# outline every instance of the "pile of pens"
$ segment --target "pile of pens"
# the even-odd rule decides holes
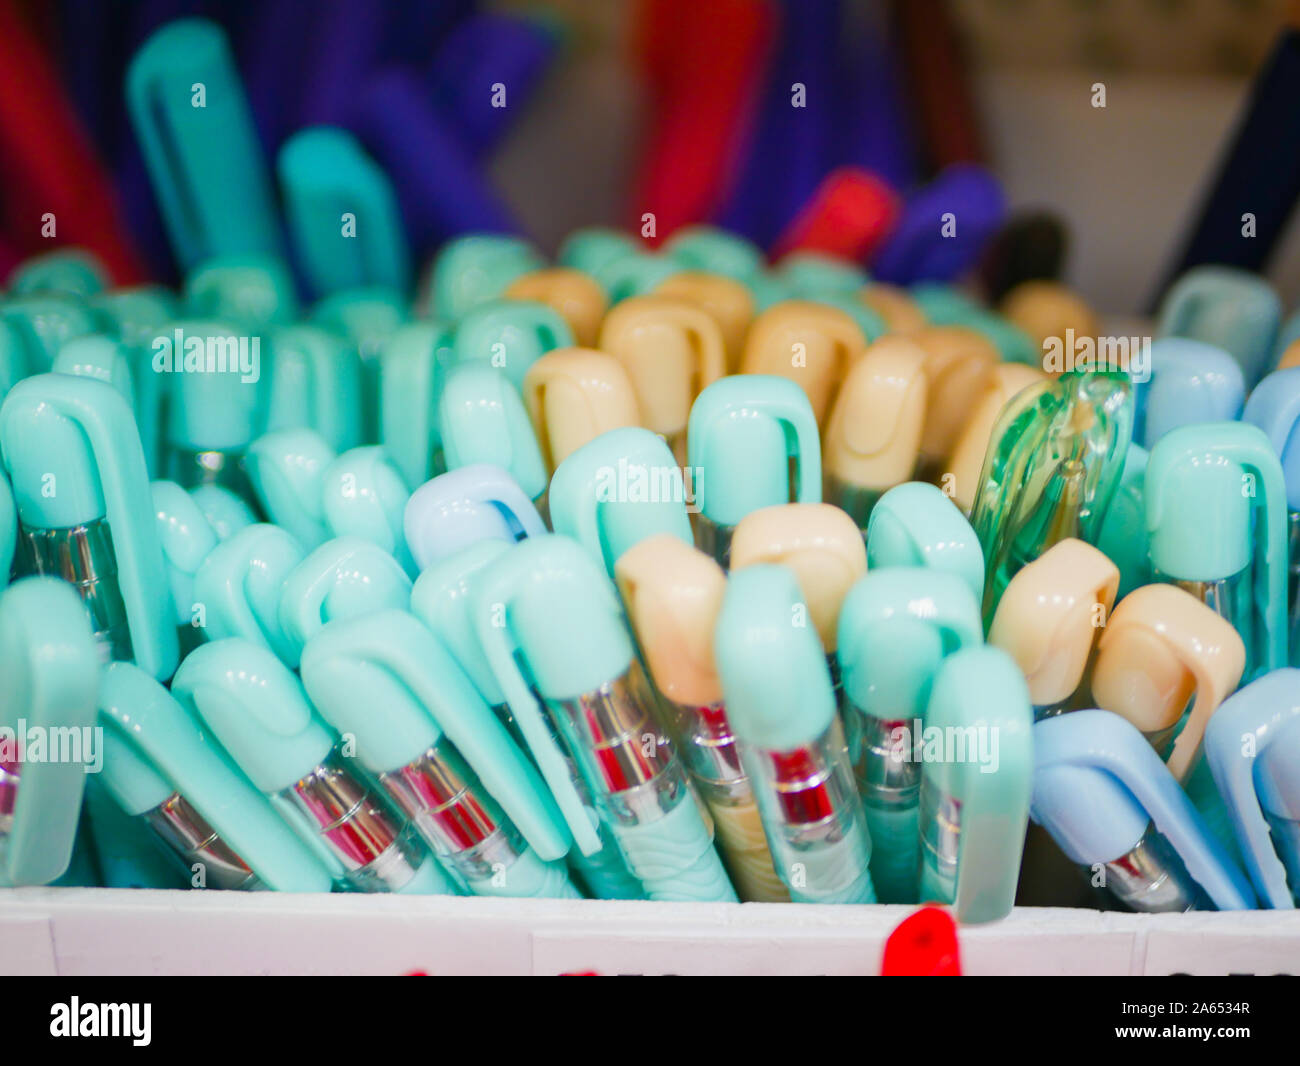
[[[946,204],[982,176],[961,171],[902,211],[852,172],[835,175],[787,230],[761,239],[706,225],[666,226],[662,245],[607,227],[573,231],[550,263],[528,240],[483,228],[445,240],[413,287],[409,199],[398,191],[436,158],[379,163],[350,131],[320,124],[290,135],[275,161],[285,229],[225,36],[212,22],[179,20],[145,41],[126,75],[131,119],[183,280],[179,289],[113,283],[117,271],[85,249],[64,248],[20,261],[0,295],[0,883],[720,902],[943,903],[967,924],[1004,918],[1016,902],[1166,911],[1294,907],[1300,885],[1300,328],[1262,278],[1240,269],[1201,266],[1183,275],[1164,298],[1156,338],[1112,337],[1081,297],[1047,279],[993,289],[996,306],[945,280],[975,265],[992,227],[960,248],[941,235]],[[395,77],[369,113],[393,145],[419,108]],[[473,215],[440,188],[426,194],[430,211]]]

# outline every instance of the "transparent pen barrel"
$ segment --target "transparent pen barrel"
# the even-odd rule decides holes
[[[861,530],[866,531],[872,510],[884,493],[884,489],[861,486],[829,474],[824,479],[824,498],[826,502],[834,504],[847,513]]]
[[[175,793],[156,807],[144,813],[143,818],[168,849],[176,856],[192,877],[202,876],[202,887],[226,890],[251,890],[263,887],[248,865],[221,838],[201,814],[180,793]]]
[[[922,899],[948,903],[955,902],[961,834],[961,802],[932,783],[930,779],[923,776],[919,793],[919,805],[918,809],[921,847],[920,890]]]
[[[1256,616],[1252,582],[1253,566],[1249,566],[1228,578],[1209,581],[1175,580],[1174,584],[1190,593],[1230,623],[1242,638],[1246,652],[1246,663],[1243,677],[1249,679],[1260,664],[1263,650],[1260,646],[1259,622]],[[1157,571],[1157,578],[1164,581],[1168,578]]]
[[[256,499],[242,461],[243,453],[208,449],[188,449],[172,445],[167,452],[167,476],[187,489],[200,486],[215,485],[228,489],[249,502]]]

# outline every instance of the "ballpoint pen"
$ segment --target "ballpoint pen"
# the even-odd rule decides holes
[[[868,284],[868,275],[857,263],[835,254],[820,251],[796,250],[780,258],[773,269],[774,274],[796,299],[816,299],[821,296],[833,294],[847,295],[856,293]]]
[[[1159,336],[1190,338],[1222,348],[1238,362],[1247,388],[1252,388],[1270,368],[1281,315],[1281,305],[1277,294],[1265,279],[1248,271],[1218,266],[1197,266],[1183,274],[1168,291],[1159,308]]]
[[[559,313],[544,303],[502,299],[485,302],[467,311],[456,323],[450,342],[456,363],[480,361],[503,372],[516,388],[522,388],[529,368],[546,353],[555,349],[571,348],[575,342],[567,323]]]
[[[540,254],[527,242],[519,238],[500,234],[476,233],[455,238],[442,246],[434,262],[430,296],[427,307],[435,318],[445,321],[457,321],[475,307],[501,297],[507,287],[519,277],[544,267],[545,263]]]
[[[414,577],[416,566],[404,535],[404,515],[411,493],[397,469],[381,446],[362,446],[343,453],[324,468],[321,479],[322,511],[327,527],[333,536],[355,536],[371,541],[389,553]]]
[[[627,427],[606,432],[570,454],[557,468],[552,479],[548,499],[552,530],[578,540],[612,577],[617,560],[638,542],[660,533],[670,534],[686,544],[693,543],[689,514],[696,501],[693,484],[688,490],[682,472],[664,440],[647,428]]]
[[[927,382],[926,414],[918,461],[918,480],[938,482],[946,471],[944,467],[971,413],[971,398],[987,388],[999,360],[999,353],[992,342],[975,330],[963,325],[933,325],[920,329],[908,338],[926,352],[924,371]]]
[[[816,421],[806,394],[795,382],[775,375],[740,374],[722,378],[704,390],[693,405],[688,426],[688,454],[698,512],[697,545],[726,568],[734,527],[753,509],[789,502],[814,503],[821,499],[821,452]]]
[[[1214,423],[1179,427],[1164,436],[1150,454],[1145,477],[1146,526],[1150,537],[1151,562],[1156,580],[1178,584],[1228,619],[1239,632],[1246,647],[1245,679],[1252,680],[1257,673],[1287,665],[1287,511],[1284,479],[1280,463],[1267,435],[1255,426],[1242,423]]]
[[[685,270],[722,275],[746,284],[763,270],[765,259],[762,250],[756,245],[738,234],[711,225],[688,225],[677,230],[663,243],[662,252],[678,261]]]
[[[758,565],[733,574],[728,581],[713,643],[729,721],[740,746],[742,762],[756,797],[775,868],[794,902],[873,903],[876,898],[869,867],[872,845],[838,717],[825,655],[811,625],[798,619],[806,612],[794,574],[781,566]]]
[[[826,175],[813,195],[796,216],[791,219],[772,247],[773,258],[779,260],[793,251],[816,252],[839,256],[850,262],[869,261],[882,240],[886,238],[896,221],[900,200],[891,185],[872,172],[860,167],[839,167]]]
[[[176,634],[167,613],[167,588],[143,454],[128,402],[110,384],[84,376],[45,374],[19,381],[0,407],[0,447],[16,501],[19,521],[15,573],[49,573],[74,584],[92,618],[92,628],[106,658],[130,659],[160,679],[171,675],[177,660]]]
[[[987,626],[1006,585],[1022,566],[1062,539],[1073,537],[1095,545],[1122,474],[1133,420],[1133,398],[1127,373],[1073,370],[1054,380],[1032,385],[1017,394],[999,416],[991,436],[970,521],[985,549],[986,572],[983,610]]]
[[[874,509],[866,530],[867,567],[870,571],[899,566],[919,566],[955,574],[969,586],[977,603],[982,596],[984,580],[984,562],[982,549],[973,529],[944,493],[934,486],[919,482],[907,482],[885,492]]]
[[[557,251],[556,262],[560,266],[578,270],[594,278],[609,263],[618,258],[634,252],[643,247],[640,241],[624,231],[607,227],[586,227],[570,231]]]
[[[57,353],[63,344],[77,337],[100,332],[101,324],[94,310],[85,302],[64,294],[39,293],[21,297],[9,297],[0,302],[0,320],[9,325],[21,354],[14,359],[20,366],[19,376],[42,373],[50,369]]]
[[[1097,549],[1071,537],[1057,543],[1021,569],[1008,584],[998,604],[988,634],[988,642],[1006,652],[1017,663],[1025,677],[1036,719],[1094,706],[1109,706],[1092,700],[1088,685],[1099,633],[1110,634],[1119,573],[1114,564]]]
[[[1295,430],[1300,423],[1300,368],[1287,368],[1268,375],[1252,393],[1242,415],[1243,421],[1258,426],[1269,438],[1281,462],[1287,495],[1289,564],[1288,595],[1291,606],[1290,665],[1300,666],[1300,434]]]
[[[195,623],[194,577],[202,563],[218,543],[218,537],[196,501],[175,482],[155,481],[150,485],[159,543],[161,547],[170,595],[170,603],[176,627],[180,658],[184,657],[201,639],[201,631]]]
[[[325,720],[341,735],[355,739],[356,758],[444,864],[472,894],[515,897],[580,898],[561,861],[572,842],[558,810],[537,773],[437,638],[405,610],[390,610],[324,625],[306,644],[301,665],[304,687]]]
[[[679,538],[660,533],[642,541],[621,555],[614,574],[631,624],[687,770],[711,813],[722,858],[743,901],[786,902],[790,895],[774,868],[752,786],[742,766],[739,748],[729,723],[714,659],[713,638],[726,587],[726,577],[715,561]]]
[[[1013,659],[995,647],[967,647],[943,659],[934,678],[926,710],[919,798],[921,850],[920,899],[953,905],[956,919],[965,925],[1006,918],[1013,906],[1028,821],[1034,773],[1033,717],[1024,680]]]
[[[934,676],[943,659],[960,649],[983,644],[977,599],[958,575],[912,566],[893,566],[869,574],[852,587],[840,612],[837,653],[844,686],[843,713],[851,763],[873,845],[871,873],[882,902],[915,902],[919,895],[920,855],[919,795],[924,718]]]
[[[571,347],[551,351],[532,364],[524,378],[522,391],[548,470],[552,471],[577,448],[608,430],[641,424],[635,391],[629,375],[617,358],[599,350]]]
[[[599,348],[617,358],[627,372],[634,390],[642,424],[663,437],[680,461],[686,457],[686,431],[690,408],[698,393],[725,374],[726,355],[722,333],[715,320],[707,312],[688,302],[661,295],[632,297],[613,307],[605,317],[599,335]]]
[[[779,375],[797,383],[807,394],[818,424],[822,423],[845,376],[866,350],[867,342],[856,322],[846,313],[830,306],[807,300],[786,300],[759,314],[752,323],[747,337],[741,368],[745,374]]]
[[[100,656],[85,613],[74,591],[53,578],[28,578],[0,591],[0,675],[5,678],[6,698],[0,706],[0,884],[21,885],[45,884],[61,876],[72,856],[83,792],[96,756],[86,746],[94,744],[95,698],[101,675]],[[26,746],[33,727],[44,738],[63,737],[63,759],[48,750],[40,758]]]
[[[887,337],[873,343],[845,377],[827,422],[823,439],[824,499],[842,508],[861,528],[866,530],[874,505],[886,491],[913,478],[919,457],[928,398],[928,380],[924,372],[927,353],[906,337]]]
[[[328,892],[332,883],[329,872],[215,743],[204,733],[195,717],[150,676],[131,664],[113,663],[106,669],[98,698],[105,750],[102,780],[109,795],[127,815],[141,819],[174,860],[184,867],[186,882],[202,888]]]
[[[977,394],[962,427],[955,437],[943,471],[937,479],[964,514],[970,515],[980,483],[980,472],[1000,413],[1019,392],[1042,381],[1045,375],[1038,368],[1016,363],[998,363],[983,379],[983,390]]]
[[[1238,910],[1255,907],[1252,888],[1231,857],[1211,835],[1194,806],[1152,748],[1131,723],[1104,710],[1085,710],[1038,721],[1033,730],[1035,767],[1031,813],[1035,822],[1045,827],[1070,860],[1086,868],[1092,884],[1132,911],[1178,912],[1196,909]]]
[[[189,494],[198,505],[205,518],[220,540],[225,540],[240,530],[257,522],[257,517],[245,500],[221,486],[213,485],[200,485],[189,490]]]
[[[312,309],[310,316],[312,322],[336,333],[355,347],[360,358],[362,373],[362,387],[360,396],[363,440],[377,439],[380,422],[381,366],[385,347],[409,319],[408,299],[403,292],[384,286],[375,285],[362,288],[343,290],[324,297]]]
[[[1167,337],[1155,340],[1150,349],[1150,380],[1135,387],[1136,409],[1134,440],[1149,451],[1165,434],[1181,425],[1236,420],[1241,414],[1245,391],[1241,368],[1235,359],[1221,348],[1185,338]]]
[[[379,352],[378,439],[409,485],[418,486],[441,470],[436,467],[440,450],[437,410],[440,391],[452,360],[449,329],[436,322],[421,320],[401,325],[386,338]]]
[[[1035,350],[1041,353],[1045,350],[1045,343],[1054,339],[1062,344],[1069,337],[1096,341],[1100,332],[1100,324],[1093,310],[1074,291],[1056,281],[1034,279],[1022,283],[1003,295],[998,304],[999,313],[1012,324],[1025,332],[1033,343]]]
[[[238,637],[204,644],[185,658],[172,683],[172,695],[210,730],[236,764],[329,871],[336,885],[351,891],[455,894],[453,883],[424,846],[415,831],[373,787],[350,756],[351,743],[329,730],[309,701],[298,678],[266,648]]]
[[[878,314],[885,322],[888,332],[906,335],[924,327],[929,320],[923,310],[906,289],[885,283],[873,281],[857,291],[857,298]]]
[[[188,315],[195,318],[221,320],[258,335],[270,326],[287,324],[299,316],[299,308],[294,283],[287,263],[278,256],[261,253],[228,253],[203,260],[186,275],[183,292],[183,304]]]
[[[249,445],[244,464],[254,496],[269,520],[288,531],[306,549],[312,549],[330,536],[330,530],[325,517],[322,487],[325,469],[338,457],[324,437],[312,428],[295,427],[272,430],[259,436]]]
[[[83,300],[88,300],[110,286],[105,267],[94,254],[82,248],[66,247],[29,258],[8,277],[6,284],[9,294],[16,295],[55,292]]]
[[[533,302],[547,305],[564,319],[576,345],[595,348],[601,321],[609,303],[604,290],[590,275],[572,267],[558,266],[539,269],[519,276],[507,286],[503,294],[503,299]]]
[[[736,896],[712,844],[712,835],[671,740],[662,734],[649,709],[637,697],[632,674],[640,670],[614,588],[582,546],[567,537],[549,535],[527,539],[499,557],[483,574],[474,591],[474,624],[481,644],[527,746],[558,803],[579,850],[590,858],[612,843],[652,900],[736,901]]]
[[[307,427],[319,433],[334,451],[341,452],[361,444],[364,432],[361,403],[363,370],[357,351],[342,338],[318,326],[300,323],[272,331],[268,338],[272,356],[267,388],[265,430],[269,432],[281,429]]]
[[[484,464],[460,467],[434,478],[416,490],[407,503],[403,519],[404,536],[419,571],[471,544],[484,539],[498,539],[508,543],[546,533],[546,527],[533,502],[504,469]]]
[[[605,292],[611,307],[630,297],[649,294],[654,291],[668,279],[685,270],[680,261],[666,254],[642,250],[637,250],[614,258],[602,265],[593,276]]]
[[[1227,699],[1208,723],[1205,733],[1205,756],[1232,823],[1248,874],[1263,905],[1277,909],[1293,909],[1300,900],[1300,805],[1296,794],[1297,768],[1300,764],[1300,670],[1284,667],[1248,685]]]
[[[694,304],[712,317],[721,331],[726,355],[726,373],[739,372],[746,336],[755,311],[755,299],[749,288],[740,282],[722,275],[695,271],[683,271],[667,278],[653,290],[653,294]]]
[[[1005,361],[1029,365],[1042,365],[1044,347],[1038,344],[1023,330],[1001,315],[991,312],[964,291],[951,285],[939,282],[928,282],[915,285],[907,292],[926,317],[929,324],[935,326],[960,326],[979,334],[992,343]]]
[[[253,126],[250,110],[225,35],[216,24],[202,19],[181,19],[169,23],[152,35],[131,60],[125,83],[130,114],[176,257],[185,271],[211,256],[228,253],[280,253],[281,239],[269,176]]]
[[[93,377],[113,385],[132,407],[134,414],[136,402],[134,375],[128,350],[122,344],[101,334],[92,334],[70,340],[61,346],[51,368],[52,372]]]

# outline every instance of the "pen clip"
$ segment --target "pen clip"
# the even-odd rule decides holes
[[[159,480],[151,484],[153,505],[157,521],[157,529],[177,625],[189,625],[192,620],[191,613],[194,602],[194,576],[202,562],[218,543],[218,538],[195,500],[180,486],[173,482]]]
[[[403,519],[405,536],[420,570],[480,539],[490,538],[511,541],[545,534],[546,528],[532,501],[504,469],[486,464],[477,464],[449,471],[425,483],[409,498]]]
[[[516,388],[522,388],[527,372],[537,360],[551,350],[573,347],[574,339],[567,322],[558,312],[542,302],[497,299],[480,305],[467,312],[455,325],[451,341],[455,362],[459,364],[481,362],[502,371]]]
[[[218,255],[204,259],[191,270],[185,279],[183,301],[189,315],[206,319],[220,319],[257,334],[276,324],[293,322],[300,314],[293,280],[286,263],[277,255],[240,252]]]
[[[955,574],[968,584],[977,602],[983,596],[984,564],[983,550],[970,524],[946,494],[934,486],[920,482],[905,482],[888,490],[873,507],[866,531],[867,569],[874,570],[897,566],[919,566]]]
[[[136,403],[133,374],[130,357],[124,345],[102,334],[91,334],[70,340],[61,345],[52,365],[52,372],[91,377],[112,384],[134,410]]]
[[[1187,338],[1165,337],[1157,340],[1150,346],[1150,381],[1135,386],[1137,416],[1133,436],[1148,450],[1169,431],[1183,425],[1236,420],[1240,416],[1245,395],[1245,385],[1240,365],[1229,353],[1218,347]]]
[[[411,494],[394,464],[389,459],[383,446],[356,447],[339,456],[324,469],[321,480],[322,508],[329,530],[335,537],[356,536],[374,543],[394,557],[409,574],[417,571],[405,539],[403,528],[403,516]]]
[[[1300,366],[1271,373],[1253,390],[1242,414],[1242,420],[1258,427],[1266,434],[1281,462],[1287,493],[1288,508],[1292,511],[1300,511]]]
[[[363,394],[362,367],[358,351],[333,332],[309,323],[297,323],[275,330],[270,339],[273,355],[268,391],[266,431],[303,427],[315,430],[335,452],[358,446],[364,438],[359,398]]]
[[[291,533],[301,546],[310,551],[331,535],[325,520],[322,487],[324,472],[337,456],[324,437],[313,429],[300,427],[274,430],[261,435],[250,444],[245,461],[249,479],[258,500],[270,521]]]
[[[437,322],[417,321],[400,327],[386,339],[380,351],[380,400],[379,407],[380,441],[409,486],[421,486],[433,473],[433,456],[439,444],[439,429],[436,414],[446,368],[451,359],[448,330]]]
[[[536,500],[547,491],[547,473],[540,449],[521,395],[504,373],[484,361],[476,360],[453,366],[446,375],[439,400],[437,418],[447,471],[470,465],[487,464],[505,468],[529,497]]]
[[[521,275],[540,269],[546,265],[540,254],[531,244],[517,237],[494,233],[473,233],[458,237],[444,244],[436,256],[430,278],[427,308],[433,317],[445,321],[457,321],[477,306],[499,298],[510,283]]]
[[[547,469],[552,471],[577,448],[611,429],[640,425],[640,417],[632,382],[622,364],[613,356],[599,350],[571,347],[551,350],[533,363],[523,380],[522,392]]]
[[[1247,387],[1253,387],[1270,365],[1282,312],[1280,300],[1270,284],[1256,273],[1229,267],[1208,265],[1193,268],[1182,275],[1169,290],[1160,307],[1158,333],[1160,337],[1186,337],[1216,345],[1229,352],[1241,367]]]

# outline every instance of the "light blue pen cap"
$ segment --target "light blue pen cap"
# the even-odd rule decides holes
[[[724,276],[747,284],[764,270],[765,264],[763,252],[752,241],[714,226],[694,225],[678,229],[663,245],[663,253],[677,261],[683,270],[701,271]]]
[[[113,385],[135,410],[136,394],[129,350],[124,345],[101,334],[91,334],[68,341],[60,347],[52,366],[52,372],[92,377]]]
[[[86,303],[70,296],[54,293],[40,293],[0,300],[0,321],[6,322],[12,331],[11,339],[6,347],[16,342],[20,354],[10,354],[8,361],[23,367],[18,376],[47,372],[52,366],[55,356],[63,345],[74,338],[99,332],[102,324],[98,316]]]
[[[0,464],[0,592],[8,584],[17,536],[18,524],[17,513],[12,491],[4,467]]]
[[[977,600],[982,596],[984,581],[983,550],[970,524],[948,496],[935,486],[920,482],[907,482],[887,490],[872,510],[866,532],[867,561],[869,570],[899,566],[929,568],[957,575],[970,587]]]
[[[445,464],[448,470],[479,464],[488,464],[505,469],[531,499],[538,499],[547,489],[547,479],[545,463],[520,392],[504,373],[486,362],[474,361],[453,366],[447,374],[439,397],[437,417]]]
[[[171,21],[152,34],[131,60],[126,75],[127,106],[175,254],[184,271],[215,255],[252,253],[279,254],[281,237],[269,178],[248,105],[225,34],[213,21],[191,18]]]
[[[89,299],[108,287],[108,275],[103,265],[93,253],[81,248],[60,248],[55,250],[28,258],[7,279],[8,291],[14,295],[26,295],[38,293],[60,293],[80,299]]]
[[[502,555],[483,572],[473,591],[473,620],[478,639],[513,716],[582,853],[592,856],[601,848],[600,839],[571,778],[568,765],[533,694],[533,687],[546,700],[563,701],[583,695],[623,676],[633,664],[634,652],[614,586],[583,547],[573,539],[553,534],[530,537]]]
[[[417,321],[402,326],[386,339],[380,351],[380,374],[378,411],[379,439],[408,485],[419,486],[434,473],[434,454],[439,445],[438,406],[444,378],[453,358],[450,346],[450,330],[443,325],[427,321]]]
[[[1281,304],[1275,291],[1264,278],[1252,272],[1221,266],[1200,266],[1188,271],[1173,285],[1165,297],[1159,312],[1159,335],[1194,339],[1225,349],[1240,365],[1247,387],[1252,387],[1272,365],[1274,346],[1281,317]]]
[[[195,500],[178,483],[167,481],[156,481],[150,484],[159,539],[162,550],[176,625],[190,625],[195,602],[194,577],[199,567],[218,542],[218,538]]]
[[[507,542],[545,534],[546,528],[532,500],[504,468],[480,464],[452,470],[427,482],[411,495],[404,516],[405,537],[419,571],[471,544],[483,539],[497,539]]]
[[[609,263],[642,248],[641,242],[624,231],[603,227],[587,227],[572,231],[564,240],[557,253],[557,263],[561,266],[580,270],[594,277]]]
[[[487,661],[473,624],[473,590],[480,574],[512,546],[508,542],[495,538],[488,538],[471,544],[423,569],[411,592],[410,609],[446,646],[488,704],[496,708],[504,703],[505,699]]]
[[[331,885],[330,875],[232,762],[228,754],[203,732],[193,715],[147,674],[130,664],[114,663],[107,668],[98,698],[107,751],[103,780],[115,800],[130,814],[142,814],[156,805],[157,782],[161,779],[165,800],[179,792],[266,888],[280,891],[329,892]]]
[[[288,323],[298,316],[299,308],[293,280],[286,263],[277,256],[257,253],[234,253],[205,259],[188,274],[184,288],[184,302],[189,315],[200,318],[219,319],[239,324],[239,328],[258,332],[271,325]]]
[[[1286,622],[1287,594],[1286,494],[1281,465],[1266,434],[1251,424],[1228,422],[1178,427],[1162,438],[1151,452],[1145,475],[1146,521],[1154,570],[1174,579],[1205,582],[1223,580],[1242,572],[1254,558],[1254,608],[1260,619],[1259,645],[1253,652],[1248,643],[1248,671],[1286,666],[1287,646]]]
[[[476,306],[464,314],[455,327],[451,341],[456,363],[481,362],[502,371],[515,387],[521,389],[527,371],[538,358],[556,348],[571,347],[576,343],[569,325],[559,313],[546,304],[521,300],[493,300]]]
[[[338,733],[355,737],[357,758],[375,775],[398,771],[416,761],[445,734],[501,808],[543,860],[554,861],[566,855],[571,840],[558,809],[538,774],[438,639],[413,616],[398,609],[363,618],[331,622],[309,641],[303,653],[302,674],[305,688],[323,717]]]
[[[376,284],[405,292],[410,283],[410,256],[393,187],[388,176],[349,132],[329,125],[301,130],[285,141],[278,154],[277,171],[293,247],[312,290],[320,296]]]
[[[391,555],[371,542],[355,537],[339,537],[325,542],[307,555],[286,577],[281,592],[279,608],[280,625],[290,649],[286,664],[296,668],[303,648],[310,639],[332,620],[358,618],[391,608],[406,609],[411,599],[411,580]]]
[[[926,808],[924,794],[932,789],[939,801],[935,817],[941,822],[945,819],[959,818],[955,884],[934,870],[932,855],[923,857],[922,896],[929,899],[937,889],[943,902],[953,904],[958,921],[968,924],[999,920],[1009,914],[1013,906],[1028,819],[1034,771],[1033,713],[1026,681],[1014,660],[999,648],[970,646],[947,657],[937,671],[925,715],[925,733],[936,729],[943,738],[962,737],[966,746],[963,758],[945,747],[943,760],[924,759],[922,767],[922,810]],[[930,828],[922,822],[922,842],[930,837]]]
[[[1218,790],[1229,815],[1249,875],[1262,903],[1273,909],[1293,909],[1300,894],[1300,866],[1295,823],[1300,822],[1300,698],[1300,669],[1278,669],[1246,686],[1227,699],[1210,718],[1205,732],[1204,752]]]
[[[1288,506],[1291,511],[1300,511],[1300,366],[1273,372],[1265,377],[1252,392],[1243,412],[1242,420],[1256,426],[1266,434],[1281,462],[1286,489]]]
[[[0,671],[7,697],[0,705],[0,885],[44,885],[63,874],[71,858],[89,766],[85,747],[78,743],[79,759],[20,759],[33,726],[47,737],[71,737],[73,742],[90,741],[95,720],[95,700],[101,674],[100,657],[81,600],[65,582],[50,578],[31,578],[17,582],[0,594]]]
[[[734,526],[753,509],[791,502],[821,502],[821,455],[817,424],[807,394],[796,382],[774,375],[741,374],[722,378],[703,389],[691,409],[688,426],[689,464],[696,481],[697,503],[702,514],[720,526]],[[794,485],[789,481],[792,460],[795,471]]]
[[[1219,910],[1253,909],[1256,901],[1249,883],[1211,833],[1189,798],[1142,734],[1128,720],[1105,710],[1085,710],[1043,719],[1034,726],[1035,767],[1031,815],[1035,822],[1043,826],[1072,861],[1090,866],[1108,863],[1128,855],[1140,842],[1151,824],[1169,843],[1190,876]]]
[[[793,298],[815,300],[822,295],[855,293],[869,283],[869,276],[861,267],[840,257],[820,252],[802,251],[789,254],[783,257],[773,272],[791,292]]]
[[[226,488],[216,485],[200,485],[188,490],[220,541],[228,540],[234,533],[255,523],[257,519],[249,505],[240,497]]]
[[[516,237],[499,234],[469,234],[452,240],[443,245],[433,263],[431,283],[431,309],[433,317],[454,322],[479,305],[500,298],[510,283],[518,277],[543,267],[546,263],[539,252],[528,242]]]
[[[787,752],[813,742],[829,729],[835,717],[835,702],[825,653],[793,571],[783,566],[759,563],[730,574],[715,634],[714,655],[726,702],[728,720],[740,741],[766,751]]]
[[[683,474],[666,442],[650,430],[638,427],[626,427],[606,432],[573,452],[559,464],[552,478],[548,500],[553,530],[580,541],[613,578],[614,564],[625,551],[648,537],[667,532],[688,544],[693,544]]]
[[[1149,450],[1165,434],[1181,425],[1236,420],[1240,415],[1245,394],[1245,387],[1241,369],[1236,360],[1223,349],[1198,341],[1175,337],[1157,339],[1151,346],[1151,378],[1146,384],[1135,383],[1136,415],[1134,437]]]
[[[194,581],[195,621],[199,621],[208,640],[218,640],[235,637],[267,647],[284,662],[297,658],[293,643],[285,634],[280,622],[279,609],[283,585],[288,576],[304,557],[304,550],[290,534],[278,526],[260,523],[245,528],[212,549],[196,571]]]
[[[111,555],[89,559],[93,574],[78,569],[86,595],[95,593],[99,579],[109,579],[115,567],[132,659],[160,680],[172,674],[178,653],[175,629],[171,624],[163,556],[157,535],[145,459],[128,402],[110,385],[90,377],[47,373],[23,380],[11,390],[0,409],[0,453],[11,480],[20,523],[37,541],[51,531],[76,536],[76,529],[104,521],[111,538]]]
[[[633,296],[651,294],[664,280],[688,269],[677,258],[644,250],[636,250],[608,260],[592,275],[605,291],[611,305]]]
[[[325,438],[311,428],[277,429],[262,435],[252,442],[245,458],[245,467],[257,498],[268,518],[291,533],[304,548],[311,549],[329,538],[330,532],[325,516],[322,489],[325,471],[337,457]]]
[[[414,575],[416,568],[405,538],[403,518],[411,494],[397,469],[381,446],[364,446],[346,451],[327,466],[322,475],[321,487],[323,512],[330,531],[336,537],[353,536],[370,541],[392,555],[407,572]]]
[[[295,324],[273,332],[269,338],[271,355],[265,428],[269,431],[285,428],[307,427],[319,433],[336,452],[361,445],[363,437],[362,406],[358,399],[363,393],[362,368],[358,352],[335,333],[310,324]]]

